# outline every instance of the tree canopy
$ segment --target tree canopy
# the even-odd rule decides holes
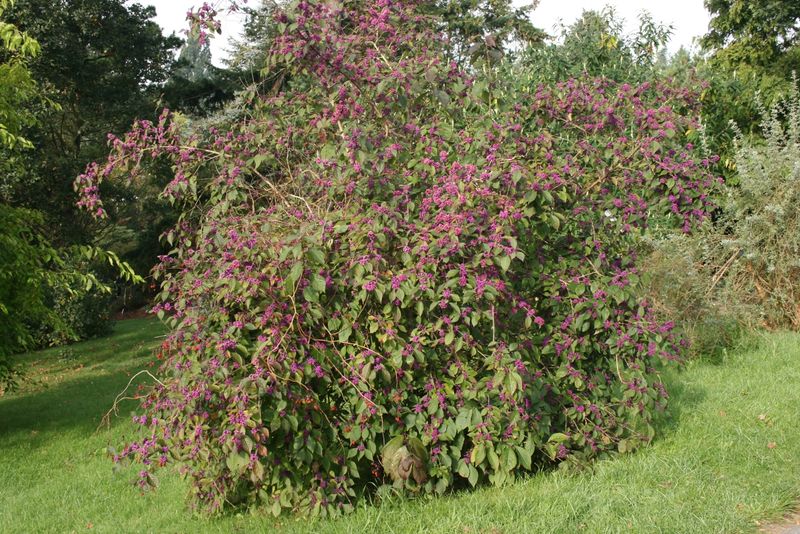
[[[29,62],[30,75],[37,81],[39,94],[57,105],[37,105],[34,101],[26,106],[27,112],[37,117],[36,123],[29,125],[25,133],[37,150],[27,153],[23,173],[16,173],[18,186],[10,195],[10,201],[17,205],[42,210],[56,240],[61,243],[86,242],[89,238],[88,222],[74,208],[75,196],[71,186],[72,180],[88,162],[106,151],[108,132],[122,132],[137,118],[155,115],[161,85],[166,80],[173,61],[173,50],[181,43],[177,37],[164,37],[158,25],[150,19],[155,15],[154,9],[137,4],[127,5],[121,0],[19,0],[5,12],[4,18],[24,31],[38,42],[42,52]]]
[[[705,5],[712,15],[709,32],[702,40],[703,45],[714,53],[719,60],[730,65],[744,64],[763,68],[767,71],[787,77],[792,71],[800,69],[800,3],[795,0],[706,0]]]

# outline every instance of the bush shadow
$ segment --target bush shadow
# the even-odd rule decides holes
[[[41,383],[30,386],[32,390],[24,390],[0,399],[0,444],[5,447],[23,446],[34,448],[47,444],[54,434],[69,431],[76,431],[81,434],[91,435],[97,430],[103,417],[137,371],[144,369],[153,361],[153,348],[163,330],[153,331],[147,329],[147,323],[126,326],[110,336],[71,346],[77,355],[62,362],[57,348],[24,356],[34,367],[46,367],[48,375],[66,374],[62,381],[52,385]],[[112,417],[110,422],[112,428],[127,420],[127,414],[138,406],[136,401],[127,400],[120,403],[119,410],[120,417]],[[150,384],[146,375],[135,379],[128,392],[131,397],[139,384]]]
[[[684,414],[689,413],[705,400],[707,393],[703,387],[695,383],[687,382],[684,378],[688,371],[684,369],[678,370],[670,369],[662,375],[663,381],[669,396],[669,400],[666,410],[655,413],[653,424],[656,432],[656,437],[654,441],[658,441],[675,431],[683,419]]]

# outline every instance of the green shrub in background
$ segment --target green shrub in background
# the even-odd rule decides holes
[[[743,313],[739,306],[722,298],[716,290],[714,267],[719,250],[716,246],[707,246],[704,237],[709,231],[707,226],[705,232],[701,231],[696,235],[671,234],[659,239],[650,238],[643,246],[646,251],[643,269],[648,275],[643,278],[643,288],[657,316],[663,320],[675,320],[677,331],[689,342],[688,355],[694,358],[703,357],[716,360],[740,341],[742,332]]]
[[[106,250],[102,255],[86,254],[93,249],[72,247],[58,252],[61,257],[63,270],[76,273],[84,273],[92,278],[81,283],[73,283],[65,287],[62,278],[57,278],[44,282],[41,288],[41,295],[43,304],[51,315],[57,319],[57,325],[50,321],[43,321],[38,317],[32,317],[28,323],[32,338],[27,350],[61,345],[92,338],[110,333],[112,324],[112,316],[119,298],[118,272],[114,270],[113,259],[108,258],[105,254],[117,254],[104,247],[98,247],[97,251]],[[136,281],[129,284],[135,287]]]
[[[111,305],[114,297],[112,293],[97,289],[89,290],[82,290],[71,293],[56,290],[52,292],[52,301],[53,311],[69,329],[71,338],[55,332],[49,332],[46,338],[41,340],[41,345],[59,345],[72,341],[89,339],[110,333],[112,324],[111,317]]]
[[[668,235],[651,239],[646,247],[647,257],[645,268],[649,275],[646,291],[661,318],[680,318],[677,325],[691,343],[693,355],[716,355],[737,342],[743,329],[800,329],[800,170],[800,94],[796,79],[788,96],[767,110],[762,108],[761,126],[764,140],[749,139],[737,127],[734,167],[737,171],[736,180],[722,190],[720,201],[721,210],[717,221],[692,236]]]
[[[40,210],[24,209],[12,203],[8,194],[14,186],[24,184],[24,166],[19,158],[24,150],[33,148],[33,143],[24,137],[26,128],[35,124],[35,116],[24,106],[41,97],[41,91],[29,69],[29,62],[40,53],[40,43],[10,23],[0,20],[0,393],[15,387],[20,370],[11,363],[10,356],[36,346],[43,338],[49,342],[77,339],[84,333],[98,333],[102,320],[97,308],[103,305],[96,295],[110,292],[108,285],[101,282],[88,265],[103,263],[130,282],[143,281],[116,254],[87,246],[58,247],[46,237],[44,213]],[[0,15],[4,15],[14,2],[10,0],[0,0]]]
[[[724,214],[717,244],[723,253],[719,259],[728,258],[719,269],[724,269],[725,289],[736,300],[748,305],[750,323],[771,328],[785,328],[800,329],[800,200],[800,93],[796,78],[787,98],[762,112],[763,143],[746,142],[741,135],[738,140],[735,160],[739,176],[739,186],[728,188],[724,204]]]
[[[142,281],[127,264],[119,259],[114,253],[87,246],[57,249],[44,237],[42,229],[43,217],[38,211],[10,207],[0,202],[0,391],[11,389],[17,381],[19,370],[12,365],[9,356],[38,346],[58,344],[101,334],[108,323],[107,301],[111,293],[111,285],[101,282],[93,271],[84,267],[88,264],[106,263],[124,279],[134,283]]]

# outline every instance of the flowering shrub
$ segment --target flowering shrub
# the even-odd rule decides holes
[[[175,248],[157,267],[163,281],[157,311],[173,328],[162,348],[162,379],[142,403],[143,439],[127,445],[116,457],[143,461],[142,485],[153,482],[152,470],[175,462],[192,481],[194,502],[216,511],[228,503],[263,503],[273,510],[314,511],[327,515],[349,510],[358,494],[385,481],[408,490],[440,493],[458,484],[503,483],[517,474],[551,462],[581,462],[616,451],[625,452],[652,438],[651,416],[668,398],[655,370],[659,362],[679,358],[679,344],[634,295],[638,277],[633,246],[651,211],[669,212],[685,231],[703,218],[713,177],[680,141],[697,103],[693,92],[664,85],[629,86],[588,79],[529,89],[506,81],[477,79],[444,62],[434,24],[409,0],[383,0],[375,2],[300,1],[278,16],[281,32],[272,49],[271,69],[286,75],[270,96],[253,96],[237,121],[203,135],[188,135],[167,111],[158,123],[140,122],[125,138],[115,139],[108,163],[92,165],[76,182],[86,208],[102,216],[99,181],[114,174],[134,175],[151,160],[169,161],[176,172],[163,194],[185,207],[180,223],[165,237]]]

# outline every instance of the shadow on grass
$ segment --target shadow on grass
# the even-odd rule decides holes
[[[158,343],[156,337],[163,333],[163,328],[151,320],[131,320],[115,327],[115,333],[110,336],[71,346],[75,355],[65,362],[58,348],[22,356],[20,360],[28,362],[32,368],[45,368],[48,375],[63,374],[62,381],[53,385],[41,383],[24,386],[23,391],[0,399],[0,441],[4,446],[18,444],[23,441],[30,447],[44,446],[54,433],[73,431],[87,435],[94,433],[106,413],[135,372],[147,367],[152,360],[153,347]],[[124,401],[119,408],[120,417],[112,418],[112,426],[125,421],[129,413],[138,406],[135,401]],[[129,393],[134,393],[136,385],[149,383],[145,375],[135,380]],[[36,380],[36,372],[31,372],[29,379]]]
[[[157,343],[157,339],[164,335],[166,331],[162,325],[153,319],[139,319],[118,322],[114,325],[112,334],[73,344],[50,348],[35,352],[15,356],[15,362],[24,365],[42,365],[58,363],[62,360],[68,359],[86,366],[105,362],[116,359],[127,358],[139,352],[142,347],[154,347]],[[70,354],[68,358],[63,357]]]
[[[671,369],[663,374],[664,384],[670,396],[667,408],[664,412],[656,413],[654,420],[656,435],[655,441],[661,440],[667,435],[673,433],[680,424],[684,413],[689,413],[704,401],[707,395],[705,390],[701,386],[686,381],[684,376],[687,371],[683,369],[679,370]]]
[[[6,400],[0,404],[0,444],[13,447],[24,442],[31,448],[46,445],[53,435],[68,432],[74,432],[88,437],[97,431],[103,417],[111,407],[116,397],[123,389],[134,372],[142,366],[130,366],[127,372],[121,371],[113,374],[95,375],[75,380],[66,381],[61,385],[29,395]],[[129,413],[138,407],[136,401],[125,401],[119,404],[119,417],[112,417],[110,422],[112,428],[128,420]],[[146,377],[141,377],[135,383],[146,383]]]

